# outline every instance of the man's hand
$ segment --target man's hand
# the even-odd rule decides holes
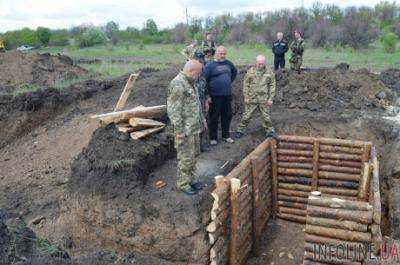
[[[244,97],[244,102],[246,103],[250,103],[250,98],[247,96]]]
[[[268,100],[266,104],[267,104],[267,107],[272,107],[273,103],[273,101],[272,100]]]
[[[204,107],[204,111],[207,112],[209,111],[210,106],[211,102],[211,98],[208,98],[205,102]]]
[[[176,139],[180,139],[181,140],[185,138],[187,136],[183,133],[179,134],[176,134]]]

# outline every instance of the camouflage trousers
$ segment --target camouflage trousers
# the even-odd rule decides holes
[[[187,188],[190,184],[198,181],[195,171],[196,171],[196,158],[200,152],[199,148],[200,146],[199,142],[200,142],[198,134],[188,136],[183,139],[175,139],[175,147],[177,152],[178,168],[178,173],[177,188],[182,189]]]
[[[292,70],[296,70],[299,71],[302,64],[303,60],[301,55],[292,55],[289,61],[290,63],[291,68]]]
[[[249,104],[245,104],[245,109],[241,122],[238,127],[237,131],[243,133],[244,133],[244,131],[248,125],[249,124],[254,112],[258,109],[260,110],[262,116],[263,122],[263,128],[268,132],[273,128],[272,125],[270,117],[270,108],[265,104],[267,103],[247,103]]]

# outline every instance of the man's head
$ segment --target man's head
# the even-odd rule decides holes
[[[278,32],[277,34],[277,38],[278,40],[282,40],[283,38],[283,33],[282,32]]]
[[[185,75],[193,80],[196,80],[200,75],[202,71],[203,66],[199,61],[195,60],[191,60],[187,61],[183,69],[183,72]]]
[[[205,36],[207,41],[212,41],[213,39],[213,37],[211,33],[210,32],[206,32]]]
[[[215,53],[215,60],[218,61],[222,61],[226,59],[227,51],[227,49],[223,46],[218,46]]]
[[[299,30],[295,30],[294,32],[294,36],[297,40],[298,39],[301,37],[301,34]]]
[[[256,58],[256,67],[257,69],[261,69],[265,68],[266,64],[266,59],[264,55],[258,55]]]

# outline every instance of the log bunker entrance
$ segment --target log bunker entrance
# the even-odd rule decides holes
[[[379,190],[379,169],[376,150],[372,143],[349,140],[292,136],[283,135],[275,139],[267,139],[237,165],[227,176],[216,176],[216,187],[211,194],[214,200],[211,212],[211,221],[207,227],[211,246],[210,253],[210,264],[246,264],[249,257],[259,255],[261,236],[268,224],[269,220],[277,218],[305,224],[303,264],[366,264],[371,245],[372,252],[376,254],[382,240],[380,225],[381,217],[381,202]],[[330,246],[337,250],[327,254],[323,249]],[[353,255],[346,255],[341,248],[352,251]],[[269,234],[263,235],[268,238]]]

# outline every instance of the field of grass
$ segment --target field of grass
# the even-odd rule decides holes
[[[85,58],[86,59],[101,59],[101,63],[85,64],[81,64],[82,67],[100,74],[105,78],[119,76],[123,74],[135,71],[141,68],[148,67],[159,69],[163,69],[172,64],[182,64],[184,59],[180,52],[184,45],[163,44],[141,45],[132,45],[122,44],[117,46],[105,45],[80,49],[75,47],[42,49],[41,52],[59,53],[63,53],[75,59]],[[380,43],[375,43],[365,50],[359,51],[355,51],[349,48],[335,48],[325,49],[308,47],[305,52],[303,67],[331,67],[343,62],[350,64],[352,69],[366,68],[369,70],[377,72],[391,67],[400,68],[400,51],[393,54],[385,53]],[[267,45],[228,45],[228,58],[238,65],[243,65],[252,64],[256,55],[261,54],[266,55],[268,63],[272,65],[273,59],[271,50]]]

